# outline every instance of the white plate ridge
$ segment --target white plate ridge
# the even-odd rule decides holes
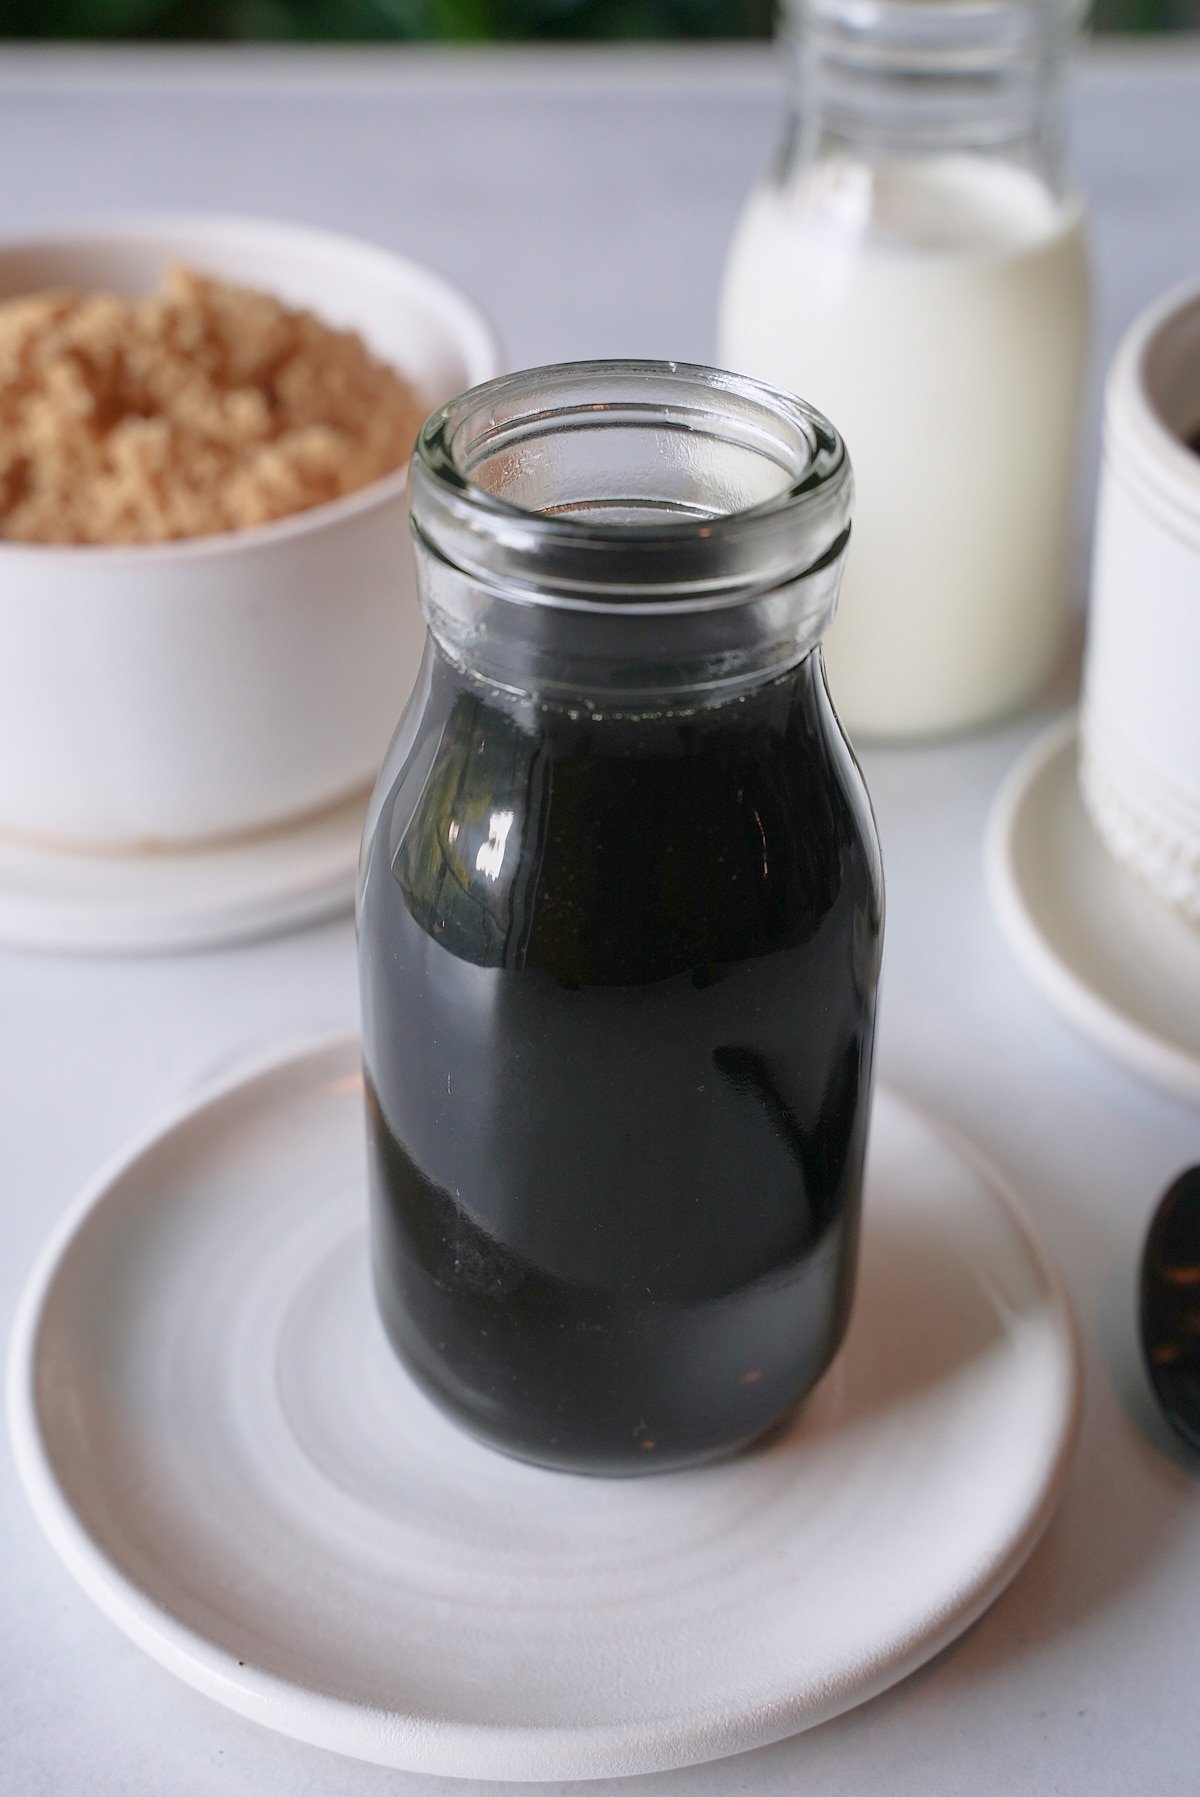
[[[331,916],[352,907],[367,794],[361,791],[334,807],[263,832],[208,845],[130,853],[109,853],[53,847],[0,834],[0,945],[64,953],[149,954],[214,947],[274,933]]]
[[[1019,759],[1000,786],[989,820],[985,854],[987,883],[995,913],[1012,951],[1041,992],[1069,1022],[1115,1060],[1158,1085],[1194,1102],[1200,1102],[1200,933],[1109,854],[1087,816],[1077,778],[1077,722],[1074,716],[1052,725]]]
[[[849,1335],[834,1367],[796,1419],[762,1449],[707,1470],[622,1481],[574,1477],[513,1462],[470,1440],[420,1397],[388,1349],[370,1297],[365,1228],[363,1126],[357,1043],[339,1040],[240,1077],[156,1129],[83,1193],[44,1250],[21,1300],[9,1358],[8,1407],[19,1473],[47,1535],[80,1584],[124,1631],[189,1683],[244,1714],[299,1739],[399,1769],[495,1779],[591,1779],[694,1764],[783,1738],[871,1697],[941,1650],[992,1601],[1033,1549],[1061,1487],[1077,1423],[1080,1364],[1069,1309],[1058,1278],[1013,1202],[969,1149],[886,1090],[875,1101],[859,1289]]]

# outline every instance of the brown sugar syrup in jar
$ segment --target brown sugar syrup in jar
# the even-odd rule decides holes
[[[504,382],[516,420],[552,411],[560,435],[589,431],[589,388],[631,415],[642,400],[707,413],[732,403],[743,438],[782,405],[792,463],[754,447],[735,457],[741,498],[767,484],[765,542],[714,557],[699,504],[706,469],[690,466],[687,510],[648,454],[633,499],[619,483],[620,442],[533,475],[486,463],[484,473],[543,520],[563,484],[573,527],[536,569],[552,598],[576,594],[579,568],[594,583],[581,610],[511,598],[529,552],[454,534],[475,500],[468,483],[438,510],[440,468],[426,432],[414,514],[431,633],[421,677],[376,792],[365,851],[359,914],[375,1282],[381,1314],[399,1357],[438,1405],[494,1446],[547,1465],[600,1473],[641,1472],[696,1463],[746,1446],[789,1411],[820,1377],[844,1333],[852,1293],[881,935],[881,875],[866,793],[828,701],[817,639],[833,600],[849,502],[844,452],[824,421],[763,388],[706,371],[625,364],[544,371]],[[468,395],[442,438],[497,435],[496,407]],[[592,575],[587,540],[608,531],[619,539],[608,563]],[[731,481],[719,438],[706,452]],[[618,491],[596,521],[595,493]]]

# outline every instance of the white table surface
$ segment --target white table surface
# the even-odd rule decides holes
[[[1200,1114],[1123,1074],[1057,1020],[1009,960],[984,900],[979,843],[991,793],[1040,717],[950,747],[866,754],[890,886],[881,1070],[973,1135],[1023,1193],[1060,1261],[1078,1308],[1088,1368],[1084,1431],[1061,1511],[1029,1565],[981,1622],[929,1667],[881,1698],[805,1737],[710,1767],[599,1788],[646,1797],[863,1793],[1163,1797],[1200,1789],[1200,1490],[1152,1415],[1135,1343],[1133,1293],[1139,1240],[1153,1197],[1179,1167],[1200,1157]],[[711,356],[715,281],[739,202],[771,152],[781,119],[777,71],[760,48],[676,52],[455,54],[383,50],[349,53],[0,53],[0,232],[103,209],[177,207],[237,210],[336,226],[410,251],[460,282],[490,308],[516,365],[582,355]],[[82,1182],[121,1143],[216,1072],[280,1040],[356,1022],[353,927],[346,919],[269,943],[201,956],[125,962],[0,954],[1,1205],[0,1316],[4,1326],[37,1246]],[[175,1681],[124,1639],[82,1596],[46,1546],[17,1487],[6,1444],[0,1478],[0,1793],[76,1797],[343,1793],[419,1797],[485,1788],[382,1772],[289,1742],[228,1713]],[[1100,369],[1121,327],[1147,299],[1200,264],[1200,54],[1184,43],[1149,52],[1107,48],[1088,57],[1076,85],[1075,161],[1094,207]]]

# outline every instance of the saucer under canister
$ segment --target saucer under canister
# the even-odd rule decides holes
[[[86,1191],[60,1225],[35,1268],[20,1306],[9,1363],[9,1415],[19,1473],[44,1531],[78,1582],[124,1632],[190,1684],[240,1713],[307,1742],[394,1768],[471,1778],[565,1780],[622,1776],[706,1762],[794,1734],[872,1697],[941,1651],[996,1598],[1034,1548],[1062,1487],[1078,1420],[1079,1356],[1064,1288],[1029,1225],[993,1175],[962,1142],[885,1089],[874,1108],[859,1283],[850,1332],[832,1368],[799,1415],[763,1447],[718,1465],[645,1479],[582,1478],[513,1461],[468,1438],[421,1397],[386,1344],[369,1289],[359,1044],[342,1040],[257,1068],[160,1125]]]
[[[64,954],[144,955],[207,949],[271,935],[351,910],[367,794],[362,791],[327,809],[251,835],[179,848],[103,853],[23,840],[0,833],[0,946]]]
[[[1066,1019],[1107,1054],[1136,1073],[1194,1103],[1200,1103],[1200,931],[1112,853],[1095,826],[1080,791],[1078,721],[1072,715],[1053,725],[1031,745],[1002,782],[991,810],[986,843],[987,880],[993,907],[1009,946],[1041,993]]]

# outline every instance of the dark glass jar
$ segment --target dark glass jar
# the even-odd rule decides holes
[[[429,637],[421,674],[375,790],[364,844],[359,929],[376,1292],[387,1332],[407,1368],[443,1410],[498,1448],[550,1466],[611,1474],[673,1468],[731,1453],[770,1429],[820,1378],[845,1331],[853,1282],[881,938],[881,874],[868,798],[827,697],[818,642],[832,612],[849,523],[850,471],[840,438],[810,407],[747,379],[671,363],[593,363],[529,371],[476,388],[429,419],[413,459],[413,526]]]

